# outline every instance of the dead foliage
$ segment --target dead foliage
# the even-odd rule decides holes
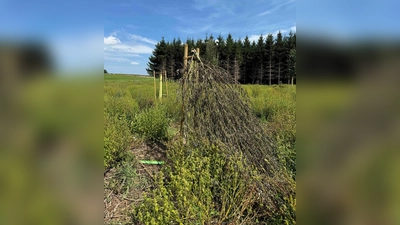
[[[263,177],[258,184],[258,194],[263,197],[263,202],[267,204],[266,206],[272,210],[276,210],[282,202],[277,202],[276,196],[281,196],[280,200],[294,192],[294,182],[287,174],[284,167],[278,163],[277,147],[273,142],[266,129],[266,127],[252,112],[249,99],[245,91],[235,79],[226,70],[208,62],[202,61],[196,54],[194,49],[194,53],[187,69],[180,81],[180,85],[178,97],[182,102],[182,110],[181,135],[188,146],[195,147],[201,145],[205,140],[210,143],[222,143],[232,155],[238,152],[242,153],[249,170],[257,170],[259,174]]]

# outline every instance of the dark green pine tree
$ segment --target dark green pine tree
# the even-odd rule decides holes
[[[281,84],[281,79],[283,68],[283,62],[284,46],[282,34],[279,30],[279,32],[277,35],[277,36],[274,48],[274,62],[277,79],[278,84]]]
[[[188,55],[191,55],[191,50],[196,48],[196,46],[195,42],[193,38],[188,39],[190,38],[188,38],[186,42],[187,45],[188,43]]]
[[[195,48],[199,48],[200,54],[201,59],[205,54],[205,50],[206,46],[204,41],[201,39],[199,39],[196,41]],[[192,49],[189,49],[189,53],[191,50]]]
[[[251,53],[253,56],[251,62],[251,74],[250,79],[251,77],[251,83],[254,84],[255,84],[257,76],[257,68],[258,64],[256,55],[257,53],[257,46],[255,41],[253,40],[251,44]]]
[[[166,58],[166,67],[167,77],[169,78],[173,77],[175,69],[175,53],[173,43],[167,42],[167,46],[166,51],[167,51]],[[175,40],[176,39],[172,40],[175,41]]]
[[[266,65],[266,71],[268,79],[268,84],[271,85],[272,83],[272,78],[274,73],[273,68],[274,47],[274,43],[272,34],[269,34],[266,39],[265,48],[266,52],[264,61]]]
[[[283,83],[289,84],[290,80],[289,71],[289,64],[290,46],[290,41],[288,36],[285,36],[283,39],[283,47],[282,64],[282,70],[281,72],[285,82]]]
[[[175,68],[173,76],[173,79],[180,79],[182,75],[182,73],[176,71],[178,70],[178,71],[183,68],[183,63],[184,49],[182,41],[178,38],[172,42],[174,54]]]
[[[233,70],[233,74],[234,78],[236,81],[240,81],[241,77],[241,66],[243,62],[243,54],[242,56],[243,43],[241,39],[239,38],[234,44],[234,53]]]
[[[256,48],[256,72],[256,78],[255,76],[256,81],[254,82],[261,84],[263,83],[264,73],[264,68],[265,70],[264,63],[265,54],[264,39],[262,35],[262,34],[261,34],[258,40]]]
[[[155,71],[157,66],[158,66],[158,60],[156,56],[154,54],[155,54],[155,50],[153,50],[153,53],[149,58],[149,61],[148,61],[146,70],[149,75],[152,76],[153,76],[153,71]]]
[[[249,83],[271,84],[276,83],[293,83],[296,76],[296,34],[291,32],[285,38],[280,31],[275,38],[270,34],[265,38],[261,35],[257,41],[250,42],[248,35],[244,40],[234,40],[231,34],[225,39],[220,35],[215,39],[212,35],[206,36],[205,40],[199,39],[195,42],[193,38],[189,38],[185,41],[189,48],[189,56],[192,49],[200,48],[200,57],[201,57],[227,70],[234,79],[244,84]],[[169,78],[180,79],[183,66],[183,59],[184,43],[179,39],[174,38],[172,42],[166,42],[163,37],[160,42],[156,44],[153,54],[149,57],[147,72],[151,75],[155,72],[167,71]]]
[[[166,65],[167,49],[167,44],[164,39],[164,37],[162,37],[162,40],[158,43],[156,44],[151,56],[150,56],[148,64],[147,63],[148,68],[146,69],[148,73],[148,74],[152,76],[154,70],[156,72],[161,72],[161,71],[166,69]]]
[[[296,49],[294,48],[290,50],[289,61],[289,76],[291,80],[290,83],[293,85],[295,79],[297,74],[296,73]]]
[[[220,67],[225,68],[226,58],[226,52],[225,41],[221,34],[220,34],[217,39],[217,45],[218,63]]]
[[[242,54],[242,58],[243,62],[241,67],[241,71],[242,73],[240,81],[244,84],[249,83],[251,80],[251,64],[253,57],[250,40],[249,40],[248,36],[246,36],[243,42]]]
[[[234,54],[234,41],[231,34],[228,34],[228,36],[226,40],[226,52],[225,50],[226,56],[226,67],[225,67],[228,72],[232,77],[233,75],[233,64],[232,66],[234,59],[235,55]]]
[[[293,86],[294,80],[296,77],[296,34],[291,32],[289,34],[289,55],[288,66],[288,70],[290,82]]]
[[[296,47],[296,34],[291,31],[290,32],[288,38],[288,45],[289,49],[295,49]]]
[[[218,59],[217,48],[216,43],[212,34],[207,38],[205,42],[206,42],[206,49],[204,58],[208,61],[215,65],[218,65]]]
[[[196,47],[199,48],[200,52],[201,59],[202,58],[204,58],[206,54],[206,50],[207,44],[208,36],[206,33],[206,38],[203,40],[201,40],[201,44],[198,46]]]

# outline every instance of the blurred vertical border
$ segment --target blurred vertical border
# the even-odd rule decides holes
[[[297,15],[298,37],[298,71],[299,77],[297,91],[297,148],[298,153],[297,166],[297,216],[299,224],[372,224],[400,224],[400,144],[400,32],[399,17],[397,11],[400,4],[396,1],[316,1],[306,0],[298,3]]]
[[[1,0],[0,5],[0,79],[0,224],[101,224],[103,211],[103,183],[102,179],[103,163],[103,45],[102,2],[94,1],[17,1]]]

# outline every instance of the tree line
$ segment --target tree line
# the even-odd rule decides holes
[[[251,41],[247,35],[244,39],[234,39],[230,33],[226,39],[220,35],[215,39],[212,34],[204,39],[193,40],[195,39],[188,39],[184,43],[179,38],[175,38],[171,41],[165,41],[164,38],[156,44],[151,56],[149,58],[147,73],[152,76],[153,72],[167,71],[167,76],[172,79],[180,79],[183,73],[178,73],[183,66],[184,44],[188,44],[189,50],[189,56],[191,48],[200,48],[200,57],[227,70],[230,75],[236,80],[243,84],[268,84],[295,83],[296,75],[296,34],[291,32],[284,37],[280,31],[275,38],[270,34],[266,37],[260,36],[257,41]]]

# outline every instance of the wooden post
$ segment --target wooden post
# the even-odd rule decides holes
[[[188,59],[188,44],[185,44],[184,49],[184,71],[186,71]]]
[[[186,72],[188,59],[188,44],[185,44],[184,47],[184,55],[183,59],[184,63],[184,72],[182,75],[183,80],[182,89],[182,107],[181,116],[180,133],[181,137],[185,143],[183,127],[185,115],[185,110],[184,112],[185,107],[184,102],[184,98],[185,92],[184,94],[185,88],[184,88],[186,80],[185,79]]]
[[[165,70],[165,76],[166,90],[166,97],[168,97],[168,82],[167,77],[167,73]]]
[[[160,72],[160,83],[159,96],[160,100],[162,97],[162,91],[163,93],[162,88],[162,82],[163,72],[164,71]]]
[[[156,83],[155,72],[153,69],[153,73],[154,85],[154,95],[156,101]]]
[[[200,49],[198,48],[196,48],[196,52],[198,57],[200,57]]]

